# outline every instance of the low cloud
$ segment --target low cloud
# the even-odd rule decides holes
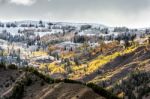
[[[10,4],[11,3],[18,5],[30,6],[34,4],[36,1],[37,0],[10,0]]]
[[[150,24],[150,17],[149,19],[150,13],[149,15],[150,7],[150,0],[0,0],[0,19],[3,20],[8,20],[6,19],[12,20],[23,19],[21,20],[28,19],[37,19],[37,20],[41,19],[55,21],[84,22],[91,22],[104,24],[114,26],[121,26],[138,27],[142,27],[149,26]]]

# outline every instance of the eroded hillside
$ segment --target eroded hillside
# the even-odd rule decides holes
[[[99,87],[98,86],[91,83],[92,84],[86,84],[79,82],[67,79],[62,80],[60,79],[52,79],[48,76],[41,73],[36,70],[37,69],[27,67],[18,69],[15,65],[5,66],[1,65],[0,72],[1,78],[1,82],[0,95],[1,99],[72,99],[70,98],[75,99],[105,99],[109,97],[110,98],[118,99],[118,98],[105,90],[103,88]]]

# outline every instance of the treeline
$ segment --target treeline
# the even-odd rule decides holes
[[[93,43],[103,41],[111,41],[116,40],[120,42],[121,40],[126,41],[134,41],[134,39],[138,36],[136,34],[124,33],[123,34],[119,34],[118,36],[113,35],[115,34],[110,35],[100,36],[92,36],[78,35],[78,34],[74,36],[73,41],[75,43],[82,43],[89,42]]]
[[[1,62],[3,63],[0,63],[0,69],[6,70],[9,69],[14,69],[15,70],[19,68],[15,65],[13,64],[11,64],[6,66],[5,63]]]
[[[10,28],[12,27],[15,28],[19,26],[15,23],[9,23],[3,24],[5,23],[0,23],[0,27],[3,27],[1,28],[5,27]]]
[[[126,94],[123,96],[127,96],[128,98],[129,99],[142,99],[142,97],[148,95],[149,92],[150,94],[150,88],[148,84],[150,83],[150,78],[149,80],[150,76],[150,73],[142,71],[143,72],[139,71],[138,71],[131,73],[127,79],[126,80],[122,80],[121,83],[122,84],[116,84],[114,88],[112,89],[113,93],[117,94],[118,93],[123,92]]]

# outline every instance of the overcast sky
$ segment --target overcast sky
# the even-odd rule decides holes
[[[132,28],[145,27],[150,27],[150,0],[0,0],[0,20],[3,21],[25,20],[42,20],[68,22],[83,22],[98,23],[110,26],[127,26]]]

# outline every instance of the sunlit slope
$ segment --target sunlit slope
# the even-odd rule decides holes
[[[81,79],[89,75],[89,76],[94,73],[99,71],[100,70],[101,72],[101,68],[105,68],[105,65],[113,61],[119,57],[127,55],[131,53],[133,53],[139,48],[142,46],[146,46],[145,45],[141,45],[133,44],[127,48],[123,48],[123,46],[116,44],[118,43],[113,43],[108,46],[107,46],[105,44],[104,48],[103,46],[104,53],[101,53],[92,58],[92,59],[85,62],[81,64],[77,65],[76,66],[75,62],[70,60],[69,62],[69,66],[67,66],[67,64],[60,63],[58,64],[57,62],[53,62],[49,64],[42,64],[40,68],[42,71],[42,69],[46,69],[47,67],[47,70],[51,72],[51,74],[58,73],[67,74],[68,78],[73,79]],[[67,59],[70,56],[72,56],[72,52],[71,54],[67,54]],[[105,47],[105,45],[106,47],[110,48],[108,49],[110,50],[105,49]],[[84,55],[85,60],[87,59],[86,55],[85,57]],[[100,49],[102,48],[97,48],[97,50]],[[68,69],[69,67],[69,71],[68,73]],[[117,60],[118,62],[120,61],[118,60]],[[110,46],[112,47],[109,47]]]
[[[149,72],[150,70],[149,63],[150,65],[150,46],[148,45],[145,45],[141,46],[137,46],[139,47],[132,49],[134,50],[127,51],[130,53],[123,54],[118,56],[113,60],[104,65],[103,66],[103,67],[98,69],[99,71],[100,72],[96,72],[92,74],[91,73],[92,78],[90,78],[90,75],[84,78],[85,81],[93,82],[99,84],[100,84],[104,81],[110,83],[106,86],[112,85],[114,83],[119,82],[119,80],[123,79],[129,75],[131,73],[138,70],[139,71],[144,71]]]

